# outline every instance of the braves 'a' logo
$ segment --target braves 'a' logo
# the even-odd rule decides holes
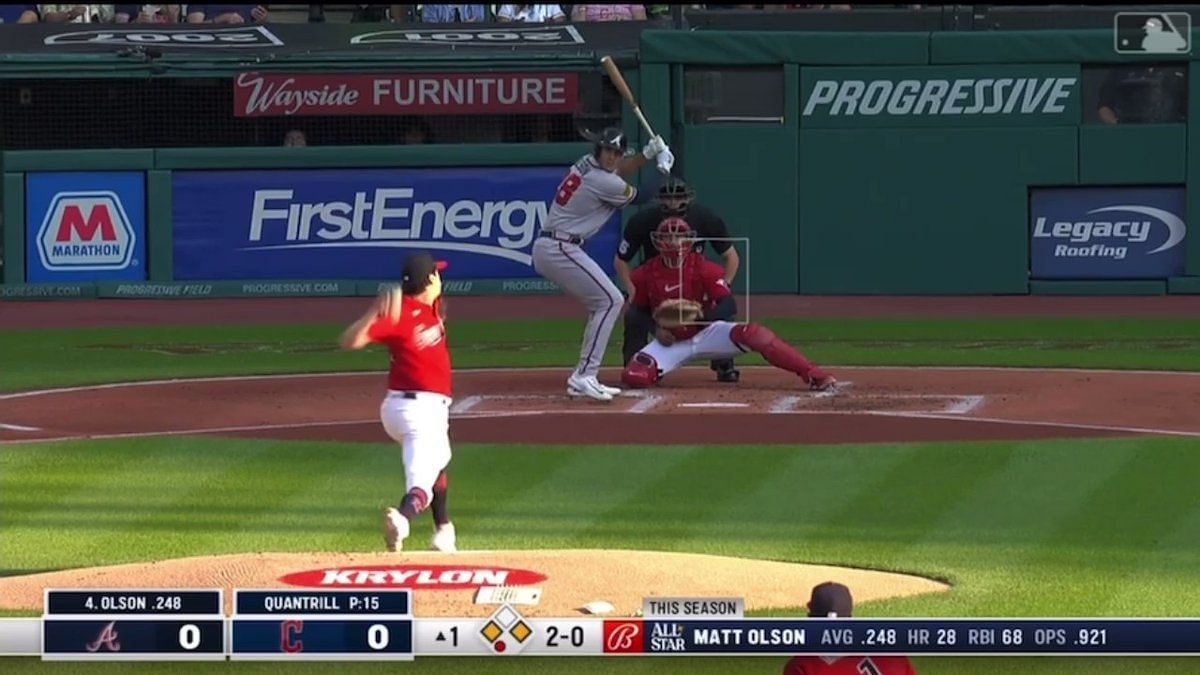
[[[103,647],[112,652],[120,651],[120,644],[117,640],[119,635],[115,628],[115,622],[109,622],[101,631],[96,640],[86,645],[87,652],[96,652]]]

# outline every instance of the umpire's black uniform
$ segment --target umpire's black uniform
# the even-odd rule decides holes
[[[689,201],[681,211],[670,211],[660,204],[642,209],[631,218],[626,225],[617,254],[618,259],[630,264],[642,252],[642,264],[657,256],[658,252],[651,239],[651,235],[666,217],[682,217],[701,238],[722,238],[722,240],[707,242],[717,254],[723,254],[732,247],[726,225],[722,219],[712,210]],[[648,344],[650,334],[654,332],[655,326],[652,317],[634,307],[628,307],[624,319],[624,331],[622,351],[624,363],[628,364],[634,355]],[[712,360],[712,366],[721,381],[737,382],[738,376],[732,359]],[[670,178],[659,189],[660,198],[686,194],[690,200],[691,191],[682,180]],[[696,252],[703,252],[705,241],[696,243]],[[733,316],[720,318],[732,320]]]

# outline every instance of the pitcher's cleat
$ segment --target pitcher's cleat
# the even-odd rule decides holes
[[[451,521],[440,526],[436,526],[432,542],[432,549],[438,551],[446,553],[452,553],[457,552],[456,543],[456,533],[454,525]]]
[[[403,540],[408,536],[410,528],[409,522],[395,507],[388,507],[383,514],[384,520],[383,527],[386,550],[390,552],[398,552],[402,550]]]

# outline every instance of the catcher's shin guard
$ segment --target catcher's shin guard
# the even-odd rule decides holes
[[[630,388],[644,388],[652,386],[659,380],[660,374],[658,365],[653,357],[643,352],[637,352],[622,373],[621,379],[623,384]]]
[[[731,332],[731,339],[741,347],[760,353],[772,366],[798,374],[806,384],[814,378],[824,377],[824,372],[810,362],[796,349],[779,338],[769,329],[759,324],[750,323],[735,326]]]

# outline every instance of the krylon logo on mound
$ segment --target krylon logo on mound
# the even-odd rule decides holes
[[[1031,258],[1033,279],[1157,279],[1184,273],[1186,225],[1181,215],[1184,211],[1184,188],[1060,188],[1031,191]]]
[[[120,270],[130,266],[136,235],[119,197],[113,192],[64,192],[56,194],[38,232],[37,238],[42,264],[47,270],[58,271],[76,270],[83,271]]]
[[[394,565],[387,566],[338,567],[297,572],[280,577],[281,582],[294,586],[321,588],[402,588],[434,590],[463,590],[494,586],[527,586],[545,581],[547,576],[534,571],[500,567],[457,565]]]

